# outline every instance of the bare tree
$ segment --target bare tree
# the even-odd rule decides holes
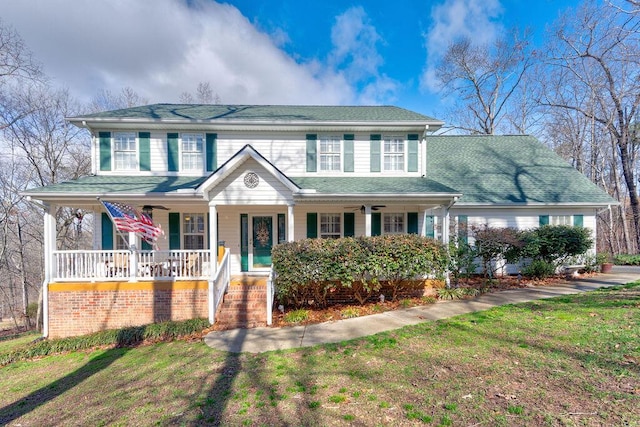
[[[507,36],[497,40],[492,44],[476,45],[468,38],[462,38],[451,44],[436,69],[436,76],[440,82],[446,95],[454,95],[460,100],[451,113],[451,123],[459,129],[472,133],[493,134],[499,129],[504,118],[511,107],[510,102],[515,99],[514,95],[520,87],[524,77],[532,62],[526,37],[520,38],[519,33],[514,30]],[[515,121],[523,124],[527,120],[523,117]],[[528,107],[520,110],[520,113],[527,112]]]
[[[188,92],[182,92],[178,100],[182,103],[187,104],[199,103],[197,104],[220,104],[221,100],[218,94],[214,93],[209,82],[200,82],[196,89],[195,96]]]
[[[45,79],[39,64],[33,58],[31,51],[28,49],[20,35],[11,27],[4,24],[0,18],[0,130],[10,125],[15,121],[29,113],[28,110],[12,108],[8,108],[8,104],[7,93],[11,91],[13,87],[19,84],[28,84],[35,81],[41,81]]]
[[[103,89],[94,96],[88,108],[89,112],[100,112],[104,111],[128,108],[148,104],[149,100],[143,97],[130,87],[126,86],[119,93],[115,94],[107,89]]]
[[[613,143],[626,192],[626,197],[619,199],[624,202],[627,197],[632,214],[632,231],[635,249],[640,248],[640,201],[637,194],[636,169],[638,150],[636,133],[640,102],[640,15],[631,14],[609,4],[587,2],[577,10],[568,12],[555,24],[554,37],[547,50],[546,62],[549,66],[549,72],[540,83],[544,88],[544,94],[540,101],[543,105],[556,109],[569,110],[581,115],[608,133]]]

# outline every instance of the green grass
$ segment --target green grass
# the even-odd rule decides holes
[[[18,425],[339,425],[353,423],[360,425],[617,425],[640,426],[640,396],[636,388],[640,381],[640,283],[624,287],[506,306],[436,322],[429,322],[347,342],[302,349],[253,354],[231,354],[212,349],[200,342],[175,341],[142,346],[75,351],[11,363],[0,369],[0,424]],[[6,341],[0,347],[12,344],[12,351],[24,346]]]

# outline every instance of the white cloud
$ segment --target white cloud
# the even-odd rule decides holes
[[[499,0],[445,0],[444,3],[434,6],[431,12],[432,24],[425,36],[425,45],[427,53],[427,57],[421,80],[421,88],[436,91],[438,87],[435,77],[434,66],[452,42],[461,37],[466,37],[478,44],[483,44],[493,41],[502,30],[502,26],[498,21],[504,11]]]
[[[122,87],[129,86],[151,102],[176,102],[183,91],[194,92],[198,82],[208,81],[224,103],[290,103],[341,104],[354,102],[356,98],[351,79],[335,69],[315,61],[303,64],[297,62],[277,47],[288,39],[282,32],[272,37],[258,30],[233,6],[202,0],[186,2],[178,0],[156,0],[152,2],[124,0],[97,1],[57,0],[41,1],[3,0],[3,19],[5,24],[13,25],[57,84],[67,88],[84,103],[104,88],[118,93]],[[353,48],[370,45],[370,39],[352,43]],[[367,59],[354,56],[354,60]]]
[[[329,56],[328,64],[338,73],[344,74],[344,78],[353,86],[358,87],[358,102],[365,104],[376,104],[393,99],[399,85],[396,81],[379,72],[384,60],[378,51],[378,44],[385,42],[370,21],[368,16],[362,7],[352,7],[337,17],[331,32],[331,37],[333,48]]]

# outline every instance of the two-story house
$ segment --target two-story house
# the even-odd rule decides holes
[[[595,212],[616,202],[532,136],[432,136],[444,124],[436,119],[393,106],[270,106],[158,104],[69,118],[70,123],[88,129],[92,136],[92,175],[73,181],[30,190],[26,194],[45,205],[45,336],[75,335],[101,329],[149,323],[160,320],[208,317],[213,322],[219,301],[232,276],[269,274],[273,244],[305,238],[328,238],[395,233],[417,233],[447,242],[451,232],[472,224],[529,228],[545,223],[582,225],[596,232]],[[62,205],[93,213],[94,241],[92,250],[58,251],[55,242],[55,207]],[[100,201],[118,202],[148,213],[165,232],[155,248],[145,243],[135,233],[119,233]]]

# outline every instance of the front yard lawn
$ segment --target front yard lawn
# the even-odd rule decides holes
[[[640,425],[640,282],[627,286],[497,308],[436,322],[429,322],[344,343],[261,354],[232,354],[210,349],[202,343],[177,341],[130,348],[113,348],[65,354],[12,363],[0,369],[0,424],[19,425],[320,425],[477,425],[481,426]]]

